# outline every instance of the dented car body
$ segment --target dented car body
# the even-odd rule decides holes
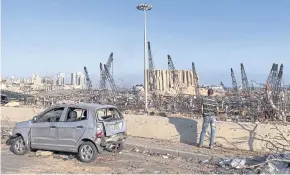
[[[91,158],[95,159],[97,153],[101,153],[104,149],[115,149],[120,151],[123,147],[123,142],[126,138],[126,127],[124,117],[120,111],[115,106],[83,103],[81,104],[63,104],[52,107],[40,113],[31,120],[17,123],[12,133],[12,149],[15,154],[24,154],[21,148],[25,147],[25,150],[29,150],[33,149],[73,152],[78,153],[83,162],[92,162]],[[81,150],[83,146],[88,150]]]

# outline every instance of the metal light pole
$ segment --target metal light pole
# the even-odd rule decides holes
[[[147,52],[146,45],[147,47],[146,42],[147,42],[146,39],[146,13],[147,11],[152,9],[152,5],[148,4],[144,3],[146,4],[141,4],[137,5],[137,7],[136,8],[141,11],[144,11],[144,84],[145,100],[145,112],[147,112],[148,103],[147,92],[147,63],[146,50]]]

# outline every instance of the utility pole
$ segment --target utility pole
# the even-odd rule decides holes
[[[144,85],[145,101],[145,112],[147,112],[148,105],[147,90],[148,92],[147,87],[148,87],[147,82],[147,64],[146,49],[147,51],[146,46],[146,41],[147,43],[146,36],[146,12],[152,9],[152,5],[148,4],[144,3],[146,4],[141,4],[137,5],[137,7],[136,8],[141,11],[144,11]]]

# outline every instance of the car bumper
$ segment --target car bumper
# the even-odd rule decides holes
[[[115,135],[109,137],[105,137],[101,139],[101,143],[100,144],[101,146],[105,146],[109,144],[119,144],[123,142],[127,137],[127,133],[123,132],[125,133],[119,133]]]

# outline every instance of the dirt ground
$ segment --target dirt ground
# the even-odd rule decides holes
[[[99,156],[95,162],[86,164],[79,161],[75,158],[65,160],[69,155],[52,154],[54,155],[36,157],[34,152],[22,156],[18,156],[11,153],[7,147],[1,149],[1,173],[10,174],[19,173],[24,174],[37,173],[35,174],[44,173],[73,173],[77,174],[82,173],[103,173],[126,174],[140,174],[138,173],[146,174],[150,173],[155,174],[160,174],[167,173],[165,174],[190,173],[217,173],[216,165],[204,165],[189,159],[185,159],[180,157],[173,157],[155,154],[150,154],[145,152],[139,153],[127,150],[122,152],[122,154],[106,153]]]
[[[83,173],[103,173],[126,174],[156,174],[163,173],[161,174],[194,173],[217,173],[230,174],[229,170],[226,171],[217,165],[217,162],[203,164],[195,160],[178,157],[173,157],[169,155],[161,155],[156,153],[138,152],[130,150],[126,150],[121,154],[106,153],[99,156],[95,162],[87,164],[82,163],[75,158],[66,160],[69,155],[60,155],[56,154],[48,156],[44,156],[36,157],[34,154],[30,153],[23,156],[16,156],[9,151],[8,147],[4,145],[6,137],[5,134],[9,135],[9,132],[15,124],[16,118],[10,119],[6,116],[1,116],[1,143],[3,144],[1,150],[1,173],[9,174],[16,173],[27,174],[33,173],[37,174],[42,173],[74,173],[78,174]],[[232,150],[220,147],[216,149],[212,150],[205,148],[199,148],[194,145],[189,145],[178,142],[132,137],[127,138],[137,144],[155,146],[159,148],[177,149],[179,150],[198,153],[220,157],[252,156],[259,154],[260,153],[255,152],[236,150]]]
[[[148,145],[160,148],[175,149],[184,151],[189,152],[193,152],[207,155],[211,155],[217,157],[236,157],[243,156],[241,157],[248,156],[256,156],[262,154],[262,153],[257,152],[249,151],[234,149],[225,148],[221,146],[217,145],[216,149],[211,150],[206,147],[204,148],[200,148],[195,145],[191,145],[183,143],[171,141],[152,139],[136,137],[128,137],[127,141],[128,140],[135,143],[143,145]],[[3,136],[3,134],[8,132],[15,126],[15,122],[7,121],[2,120],[1,123],[2,125],[1,129],[2,133],[1,134],[2,138],[1,142],[4,144],[7,137]]]
[[[142,152],[136,152],[136,150],[125,150],[121,154],[105,153],[99,156],[95,162],[87,164],[81,162],[75,157],[68,159],[69,155],[67,154],[55,154],[48,156],[42,156],[38,157],[33,153],[30,152],[23,156],[17,156],[10,152],[9,147],[5,143],[5,137],[3,137],[4,131],[9,131],[15,124],[14,122],[6,121],[2,121],[1,133],[2,137],[1,156],[1,173],[10,174],[29,174],[33,173],[37,174],[44,173],[73,173],[77,174],[84,173],[103,173],[126,174],[156,174],[163,173],[161,174],[192,173],[214,173],[218,170],[216,164],[209,164],[205,166],[194,160],[182,158],[183,157],[173,157],[169,155],[161,155],[157,153]],[[138,140],[149,141],[145,139],[136,138]],[[131,137],[131,141],[135,138]]]

